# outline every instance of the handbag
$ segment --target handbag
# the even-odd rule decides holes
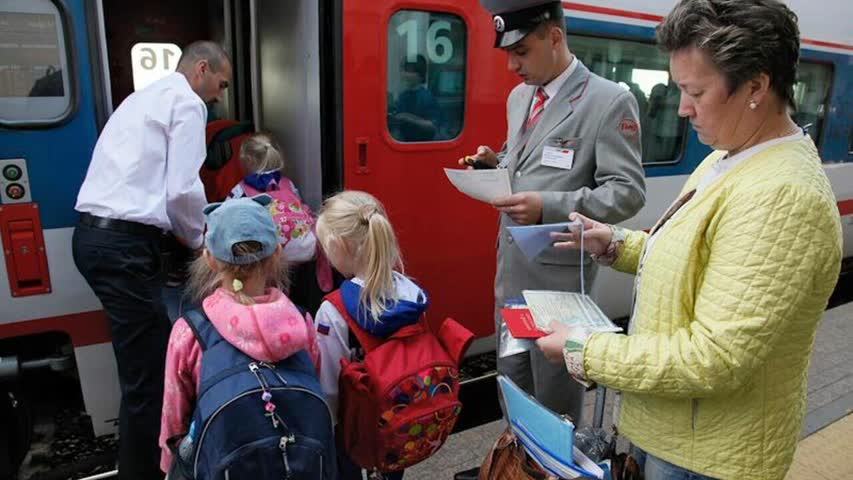
[[[483,480],[559,480],[543,470],[530,459],[522,446],[509,427],[508,427],[494,444],[481,466],[478,479]]]

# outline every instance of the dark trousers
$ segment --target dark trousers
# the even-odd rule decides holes
[[[73,234],[73,255],[76,266],[101,302],[110,321],[113,347],[116,358],[122,397],[119,415],[119,480],[163,479],[163,475],[159,468],[160,451],[158,445],[164,385],[165,356],[171,327],[162,300],[163,279],[161,265],[160,238],[155,235],[136,235],[78,224]]]

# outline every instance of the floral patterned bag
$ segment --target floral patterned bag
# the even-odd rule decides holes
[[[316,220],[309,206],[303,203],[299,197],[292,182],[284,176],[279,183],[271,182],[265,192],[261,192],[244,182],[241,185],[243,192],[249,196],[265,193],[274,199],[268,207],[279,230],[279,239],[286,260],[291,263],[301,263],[309,261],[315,257],[317,246],[317,241],[314,231]]]

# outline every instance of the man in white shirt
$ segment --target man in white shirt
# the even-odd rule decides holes
[[[213,42],[200,41],[191,44],[184,49],[176,72],[127,97],[110,117],[97,142],[87,174],[79,193],[75,209],[82,214],[73,236],[73,252],[75,264],[101,302],[110,321],[112,338],[122,392],[119,420],[119,478],[137,480],[160,479],[158,438],[163,394],[165,355],[171,326],[162,301],[163,278],[161,244],[164,234],[170,232],[189,248],[200,249],[203,239],[205,194],[198,174],[206,155],[205,131],[208,103],[217,101],[231,79],[231,63],[225,51]]]
[[[634,215],[644,204],[644,173],[641,165],[639,119],[637,102],[631,93],[613,82],[595,75],[568,49],[562,2],[551,0],[481,0],[481,4],[491,13],[496,35],[495,47],[506,51],[508,68],[524,81],[512,90],[507,101],[508,136],[502,149],[497,153],[482,145],[471,159],[459,162],[487,168],[507,168],[513,195],[493,203],[501,213],[498,240],[498,261],[495,283],[495,321],[499,333],[503,322],[500,311],[508,301],[521,299],[524,289],[579,291],[581,286],[580,262],[584,261],[585,285],[591,286],[596,269],[587,256],[582,260],[577,253],[548,248],[530,262],[514,243],[506,226],[566,222],[570,212],[581,211],[593,218],[610,223],[620,222]],[[531,351],[497,359],[498,370],[555,412],[570,415],[577,423],[582,419],[583,387],[570,378],[564,366],[549,363],[538,348]]]

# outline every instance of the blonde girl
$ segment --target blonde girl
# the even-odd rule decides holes
[[[343,315],[347,315],[371,335],[385,339],[401,328],[417,323],[428,305],[427,295],[417,284],[403,274],[402,260],[396,236],[382,204],[368,193],[357,191],[345,191],[326,200],[317,222],[317,236],[333,267],[348,279],[339,287],[346,312],[340,312],[330,301],[324,301],[317,312],[316,321],[321,358],[320,382],[335,417],[338,405],[338,382],[341,369],[340,359],[353,360],[359,346],[351,344],[349,328]],[[341,478],[360,478],[360,470],[353,466],[348,474],[346,466],[341,466],[339,471]],[[402,472],[385,476],[387,478],[402,478]]]
[[[247,174],[241,182],[233,188],[230,198],[240,198],[265,193],[273,198],[269,208],[278,230],[279,241],[282,245],[285,258],[291,263],[303,263],[312,260],[316,254],[316,237],[313,231],[315,220],[310,208],[302,202],[298,189],[290,179],[283,175],[285,164],[281,149],[271,136],[262,133],[254,135],[243,142],[240,149],[240,160]]]

